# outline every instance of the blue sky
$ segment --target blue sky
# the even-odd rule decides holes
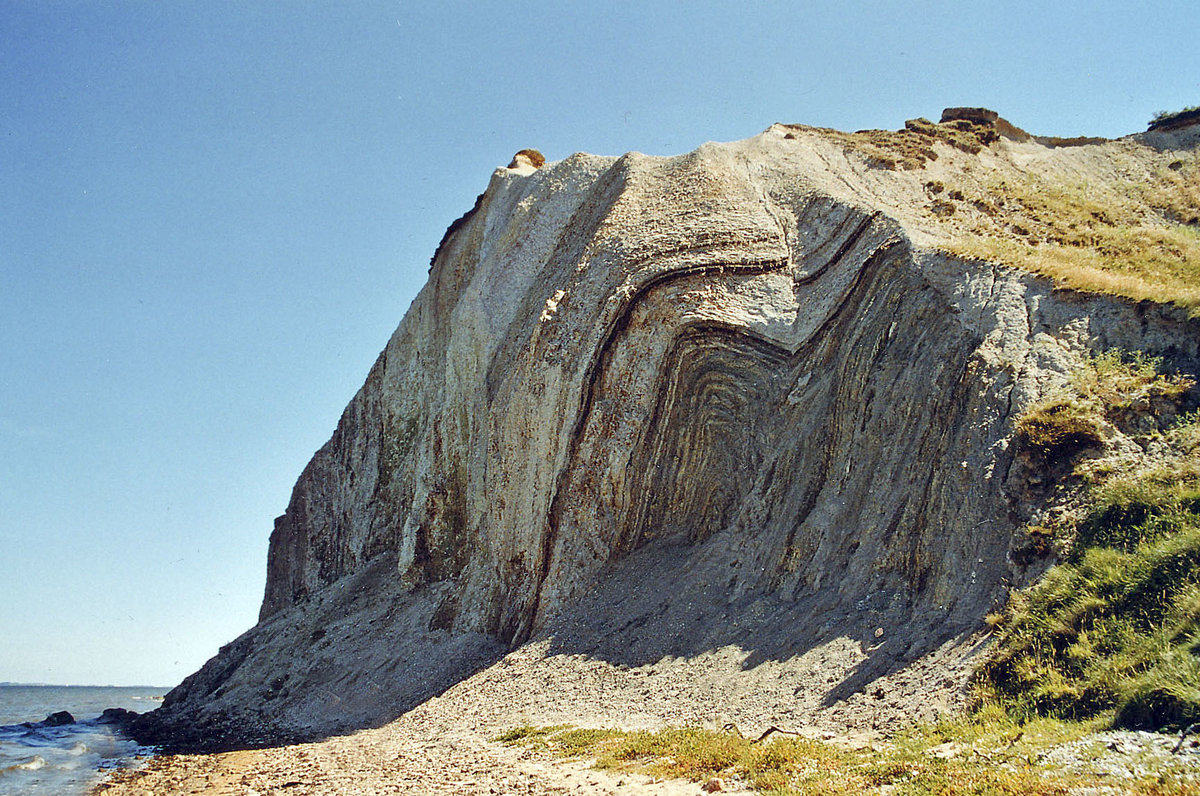
[[[0,1],[0,680],[172,685],[254,623],[264,583],[267,537],[304,463],[324,441],[421,284],[440,235],[518,148],[537,147],[553,160],[575,152],[679,154],[710,140],[747,138],[779,120],[850,129],[893,128],[951,105],[985,105],[1035,134],[1117,136],[1142,130],[1153,112],[1200,103],[1200,3],[1184,2],[651,2],[569,3]]]

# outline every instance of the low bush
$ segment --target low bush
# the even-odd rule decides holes
[[[1200,106],[1192,105],[1177,111],[1169,111],[1163,110],[1157,111],[1148,123],[1148,130],[1169,129],[1179,124],[1200,121]]]
[[[1106,425],[1126,433],[1157,431],[1159,425],[1173,421],[1179,407],[1195,383],[1187,376],[1162,374],[1162,359],[1148,357],[1140,353],[1127,354],[1117,349],[1087,357],[1072,375],[1064,389],[1033,405],[1016,420],[1015,427],[1016,442],[1042,466],[1050,466],[1070,460],[1083,451],[1101,447],[1107,435]]]
[[[1016,426],[1016,435],[1019,444],[1044,464],[1066,460],[1087,449],[1099,447],[1103,441],[1100,418],[1091,406],[1069,398],[1057,398],[1040,403],[1020,418]]]

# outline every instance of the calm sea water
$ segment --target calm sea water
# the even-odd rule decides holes
[[[144,713],[159,706],[166,688],[0,685],[0,796],[77,796],[85,793],[97,780],[101,769],[121,765],[152,751],[121,736],[112,727],[95,722],[105,708],[117,707]],[[53,727],[41,726],[41,722],[52,713],[66,710],[78,720],[75,724]],[[32,727],[21,726],[26,722],[36,724]]]

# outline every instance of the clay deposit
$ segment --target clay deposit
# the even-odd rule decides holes
[[[523,722],[634,726],[734,721],[748,733],[769,725],[877,732],[953,710],[986,639],[982,618],[1048,567],[1048,559],[1009,556],[1015,530],[1044,509],[1046,497],[1011,446],[1014,416],[1059,384],[1085,351],[1117,347],[1148,352],[1194,374],[1200,365],[1200,327],[1179,308],[1065,291],[1027,272],[950,254],[971,212],[941,213],[927,186],[942,179],[975,185],[1031,173],[1099,181],[1153,173],[1196,149],[1197,127],[1065,148],[964,124],[919,140],[936,157],[889,169],[859,138],[782,124],[742,142],[706,145],[681,157],[575,155],[535,168],[527,156],[496,172],[473,210],[451,228],[433,260],[428,279],[326,444],[304,470],[273,532],[261,621],[172,692],[149,729],[176,742],[237,745],[379,727],[443,693],[477,739]]]

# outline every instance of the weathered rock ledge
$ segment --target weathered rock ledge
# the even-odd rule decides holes
[[[1001,138],[973,154],[937,141],[926,172],[879,169],[838,138],[810,128],[775,126],[757,137],[672,158],[573,156],[545,166],[498,170],[473,210],[446,237],[422,289],[326,444],[306,467],[272,535],[262,621],[169,694],[153,726],[176,737],[310,735],[383,723],[472,675],[505,698],[512,719],[586,712],[596,722],[651,724],[727,714],[752,727],[759,720],[884,726],[957,704],[985,614],[1049,564],[1008,556],[1013,530],[1040,511],[1043,499],[1009,445],[1014,415],[1060,382],[1084,351],[1115,347],[1146,350],[1193,374],[1200,368],[1200,326],[1176,308],[1063,291],[1031,274],[944,253],[952,230],[928,205],[929,178],[969,172],[1149,167],[1197,144],[1186,135],[1061,148]]]

